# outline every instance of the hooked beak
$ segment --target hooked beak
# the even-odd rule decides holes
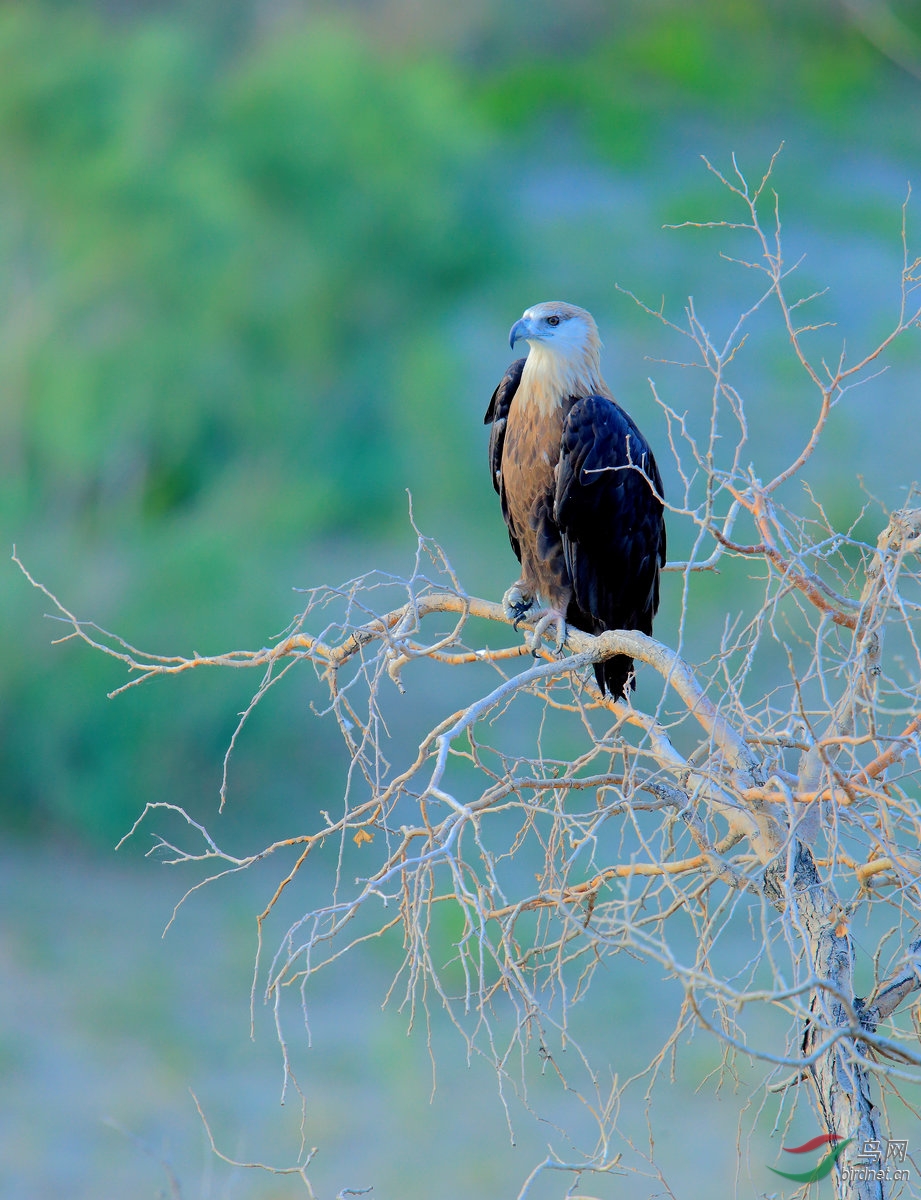
[[[518,340],[527,339],[533,335],[531,322],[524,318],[520,318],[513,326],[510,331],[509,340],[510,347],[514,349],[515,345]]]

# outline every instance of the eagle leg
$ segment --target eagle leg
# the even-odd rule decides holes
[[[503,612],[507,619],[513,621],[513,628],[517,631],[519,624],[527,615],[533,606],[534,602],[534,596],[524,588],[523,581],[519,581],[507,590],[502,599]]]
[[[537,617],[536,623],[528,641],[532,654],[537,655],[540,648],[542,639],[551,629],[555,630],[554,650],[557,655],[561,655],[566,641],[566,620],[565,613],[557,609],[552,607],[541,610],[538,614],[532,614],[532,618]]]

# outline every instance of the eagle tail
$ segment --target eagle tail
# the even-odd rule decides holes
[[[631,656],[620,654],[594,665],[593,669],[601,694],[609,694],[613,700],[625,699],[627,691],[635,689],[634,661]],[[582,610],[574,598],[570,602],[567,613],[567,622],[577,628],[597,636],[610,628],[632,628],[640,626],[643,622],[630,619],[619,613],[620,620],[602,621]]]
[[[594,666],[594,672],[599,687],[603,694],[607,692],[614,700],[625,699],[627,690],[635,690],[634,660],[627,655],[616,655],[611,658]]]

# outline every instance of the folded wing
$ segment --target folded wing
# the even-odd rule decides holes
[[[609,629],[635,629],[650,635],[659,600],[659,571],[665,560],[666,546],[661,479],[650,448],[630,416],[610,399],[595,395],[579,399],[570,409],[563,428],[553,515],[561,533],[565,560],[574,590],[567,621],[588,632],[599,633]],[[622,694],[633,665],[628,656],[618,656],[595,667],[599,686],[615,695]]]

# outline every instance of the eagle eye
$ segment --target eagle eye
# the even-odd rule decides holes
[[[547,317],[547,321],[548,325],[553,326],[558,326],[560,322],[560,317],[556,315],[552,315]]]

